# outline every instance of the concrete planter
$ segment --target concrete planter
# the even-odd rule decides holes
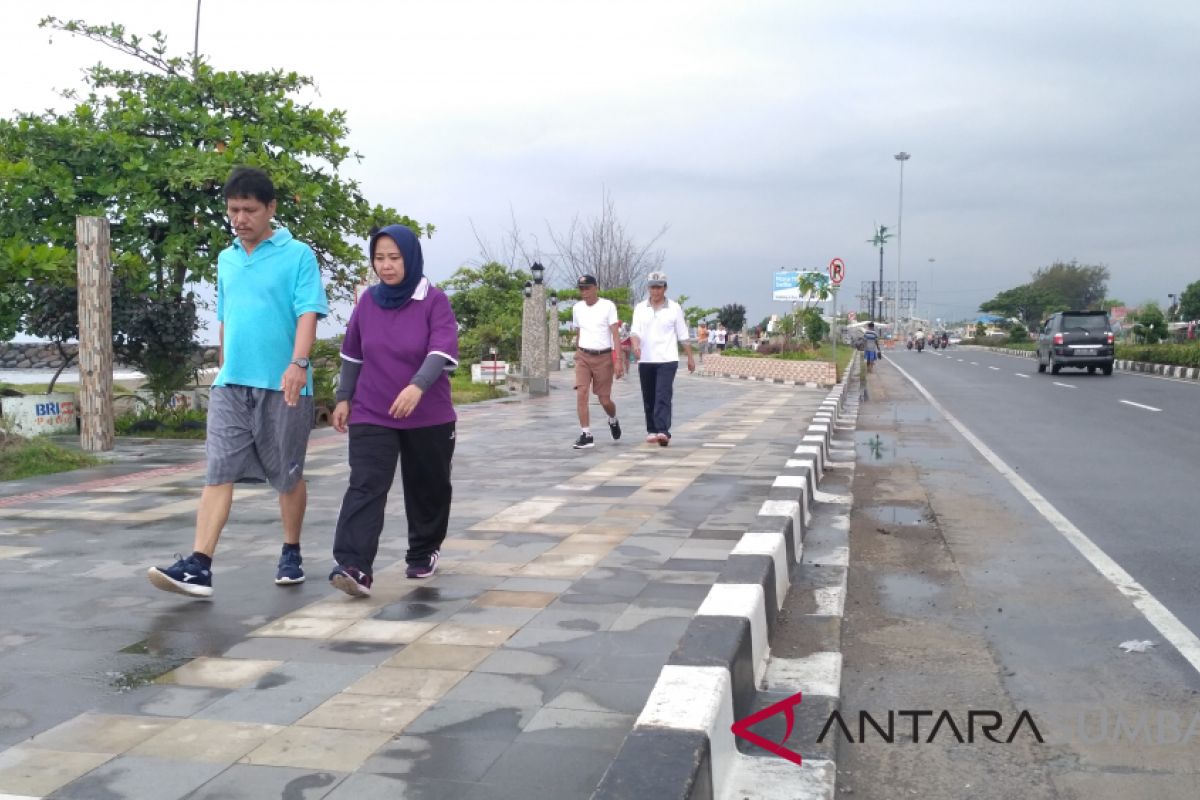
[[[57,392],[51,394],[29,395],[21,397],[10,397],[0,398],[0,415],[11,423],[16,433],[26,436],[46,434],[73,434],[77,432],[77,416],[76,397],[74,393]]]

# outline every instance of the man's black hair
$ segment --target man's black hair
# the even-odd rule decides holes
[[[257,168],[240,166],[234,169],[230,175],[224,187],[224,196],[225,200],[234,199],[254,199],[267,205],[276,199],[275,187],[267,173]]]

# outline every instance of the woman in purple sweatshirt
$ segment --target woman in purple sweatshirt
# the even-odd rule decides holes
[[[339,432],[349,431],[350,478],[337,523],[333,553],[337,565],[330,574],[331,585],[353,596],[368,596],[389,492],[399,462],[408,528],[407,578],[426,578],[436,571],[440,548],[447,532],[452,493],[451,464],[455,443],[455,417],[448,374],[458,364],[457,323],[447,296],[423,277],[423,258],[418,238],[407,226],[390,225],[371,233],[369,248],[371,263],[381,282],[364,294],[352,313],[341,351],[342,369],[332,423]]]

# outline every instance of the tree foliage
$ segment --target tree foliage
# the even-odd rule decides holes
[[[145,387],[153,394],[160,408],[174,389],[184,384],[194,371],[192,335],[196,329],[197,307],[191,292],[180,298],[152,291],[139,290],[118,275],[112,282],[111,299],[114,355],[118,361],[139,368],[146,376]],[[53,281],[30,282],[27,291],[30,302],[25,319],[25,329],[33,335],[49,339],[57,346],[62,362],[46,391],[51,391],[60,374],[77,356],[68,353],[65,343],[79,337],[78,290],[76,284]]]
[[[1168,338],[1168,330],[1166,320],[1162,310],[1157,303],[1148,302],[1131,315],[1133,323],[1132,328],[1136,341],[1147,344],[1155,344]]]
[[[1187,321],[1200,320],[1200,279],[1188,285],[1179,298],[1178,305],[1177,316],[1181,319]]]
[[[1058,262],[1035,270],[1030,282],[1001,292],[979,306],[980,311],[1019,318],[1027,328],[1036,328],[1050,314],[1064,310],[1082,310],[1099,306],[1104,301],[1109,273],[1108,268],[1097,265],[1085,265],[1072,261],[1068,263]]]
[[[728,330],[734,332],[742,330],[745,324],[746,314],[746,309],[744,305],[734,303],[723,306],[718,310],[717,315],[719,322],[725,325]]]
[[[459,349],[464,361],[470,362],[483,358],[495,346],[499,359],[513,361],[520,359],[524,284],[533,277],[530,273],[510,269],[504,265],[493,262],[477,267],[463,266],[439,286],[448,293],[460,331]]]
[[[216,71],[203,61],[170,57],[161,32],[146,38],[128,34],[121,24],[99,26],[47,17],[41,27],[77,35],[125,53],[141,62],[141,69],[115,69],[99,63],[85,72],[85,94],[63,93],[77,104],[68,112],[23,113],[0,122],[0,283],[9,293],[0,297],[0,328],[12,322],[11,289],[39,275],[62,274],[74,261],[76,215],[108,217],[116,261],[137,284],[134,288],[165,299],[183,300],[189,284],[214,281],[217,253],[231,242],[232,232],[225,215],[222,187],[233,166],[245,164],[267,169],[279,192],[277,220],[314,249],[332,299],[349,298],[368,268],[361,249],[347,240],[366,236],[372,225],[400,222],[426,234],[433,232],[392,209],[368,203],[356,183],[338,175],[345,163],[362,158],[342,143],[348,131],[344,112],[322,110],[301,99],[313,79],[291,72],[240,73]]]
[[[687,302],[690,298],[685,294],[680,294],[676,301],[680,305],[683,310],[686,323],[689,328],[696,327],[700,322],[708,319],[717,314],[719,309],[715,307],[710,307],[688,306]]]
[[[815,307],[808,307],[799,312],[798,316],[803,320],[803,328],[805,337],[814,348],[818,347],[823,339],[828,335],[830,328],[828,323],[824,320],[820,309]]]

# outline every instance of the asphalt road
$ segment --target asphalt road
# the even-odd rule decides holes
[[[837,737],[838,795],[873,800],[920,797],[926,800],[1185,800],[1200,796],[1200,672],[1146,615],[1150,598],[1112,580],[1119,567],[1096,568],[1104,557],[1085,557],[1069,538],[1077,527],[1193,630],[1198,626],[1188,577],[1197,559],[1188,539],[1198,502],[1177,473],[1196,437],[1182,429],[1200,387],[1125,376],[1037,375],[1033,360],[953,349],[947,356],[901,352],[890,356],[870,379],[870,399],[859,412],[843,646],[841,713],[858,724]],[[968,730],[972,712],[1003,715],[1005,735],[995,739],[933,723],[947,715]],[[884,725],[898,718],[894,740],[860,725],[864,712]],[[1037,722],[1038,736],[1014,723],[1025,711]],[[1124,642],[1153,642],[1144,652],[1125,653]],[[971,444],[971,436],[1004,462],[992,461]],[[899,370],[912,375],[931,396],[921,394]],[[1012,470],[1042,496],[1027,494]],[[939,406],[956,418],[962,430],[947,422]],[[919,729],[904,714],[929,722]],[[1120,400],[1163,409],[1156,413]]]
[[[1055,376],[1037,373],[1035,360],[971,349],[951,349],[947,351],[897,352],[893,356],[897,365],[917,380],[945,407],[1195,633],[1200,633],[1200,593],[1196,593],[1196,571],[1200,564],[1200,540],[1195,535],[1200,514],[1200,494],[1195,477],[1200,473],[1200,383],[1116,371],[1111,377],[1068,369]]]

